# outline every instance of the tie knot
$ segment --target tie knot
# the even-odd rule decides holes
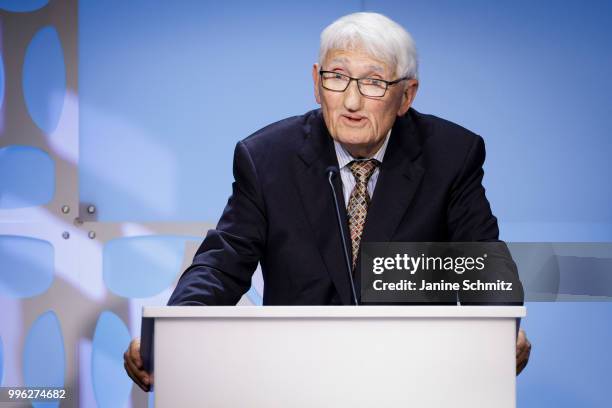
[[[356,180],[360,184],[367,184],[375,169],[379,163],[377,159],[368,159],[370,160],[352,161],[349,165],[352,173]]]

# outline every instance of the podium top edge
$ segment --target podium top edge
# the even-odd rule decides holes
[[[434,317],[439,318],[517,318],[526,316],[526,308],[522,306],[166,306],[162,307],[143,307],[142,318],[390,318],[417,318],[421,317],[428,318]]]

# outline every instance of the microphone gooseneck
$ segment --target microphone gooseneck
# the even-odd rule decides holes
[[[330,186],[332,191],[338,224],[342,241],[342,247],[345,259],[345,263],[347,268],[348,275],[352,293],[353,300],[355,305],[359,305],[358,299],[356,293],[355,287],[349,255],[347,249],[346,239],[345,235],[341,216],[335,187],[332,180],[338,174],[339,170],[336,166],[331,166],[326,169],[326,173],[328,177],[328,182]]]

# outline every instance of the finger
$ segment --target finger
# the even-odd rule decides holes
[[[527,342],[527,339],[525,333],[523,329],[520,329],[517,337],[516,348],[517,346],[517,351],[521,348],[525,346]]]
[[[523,370],[526,367],[527,363],[526,361],[518,365],[517,364],[516,372],[517,377]]]
[[[526,359],[528,361],[530,357],[531,349],[531,344],[528,343],[525,354],[526,354],[525,360]]]
[[[131,358],[132,360],[138,368],[142,368],[143,365],[142,360],[140,354],[140,340],[136,339],[131,342],[129,347],[130,353]]]
[[[519,348],[517,348],[517,359],[519,354],[523,356],[524,358],[528,359],[531,351],[531,344],[527,339],[524,344]]]
[[[525,353],[520,353],[516,358],[516,364],[517,370],[518,372],[519,368],[524,366],[527,362],[527,354]]]
[[[133,376],[137,377],[139,382],[145,385],[149,385],[150,383],[149,376],[147,372],[143,370],[136,366],[130,355],[124,356],[124,360],[127,365],[127,368]]]
[[[138,377],[134,376],[133,374],[128,367],[128,363],[124,361],[124,367],[128,375],[136,385],[138,385],[143,391],[147,392],[150,390],[150,386],[146,385],[139,381]]]
[[[517,345],[516,352],[517,355],[527,352],[529,350],[529,346],[527,343],[523,343],[525,344]]]
[[[531,344],[527,341],[523,346],[518,349],[517,350],[517,359],[518,361],[519,357],[523,359],[528,359],[531,351]]]
[[[139,377],[137,374],[138,370],[134,367],[133,363],[131,362],[129,358],[125,359],[124,360],[124,367],[126,371],[132,380],[137,383],[141,383],[144,384],[144,383]]]
[[[137,369],[132,363],[128,361],[127,366],[128,364],[128,369],[129,371],[136,380],[138,383],[149,386],[149,377],[147,372]]]
[[[522,353],[516,356],[516,363],[517,367],[522,364],[526,364],[528,360],[528,354],[526,353]]]
[[[516,360],[517,370],[520,368],[521,370],[528,364],[529,358],[529,352],[525,351],[527,352],[522,353],[519,355],[518,355]]]
[[[531,345],[527,340],[525,347],[524,346],[518,354],[517,352],[516,363],[516,367],[517,375],[521,373],[528,363],[530,355],[531,349]]]
[[[139,383],[138,379],[132,374],[126,362],[124,362],[124,368],[130,379],[135,383],[141,387],[143,385],[139,384]]]
[[[134,376],[133,375],[133,374],[128,374],[134,383],[135,384],[141,389],[146,392],[150,391],[150,386],[142,383],[143,382],[138,381],[138,378]],[[129,373],[129,371],[127,372]]]

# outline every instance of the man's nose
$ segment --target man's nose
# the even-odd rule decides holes
[[[352,80],[348,87],[344,93],[344,106],[346,110],[353,111],[357,111],[361,108],[362,100],[361,94],[358,88],[357,80]]]

